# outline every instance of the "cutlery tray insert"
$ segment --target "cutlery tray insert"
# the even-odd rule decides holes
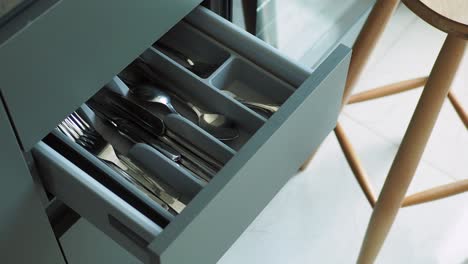
[[[152,69],[158,78],[167,80],[167,88],[183,94],[199,104],[214,112],[221,113],[235,121],[241,131],[239,138],[235,140],[223,142],[238,151],[248,140],[271,116],[262,113],[254,108],[250,108],[239,101],[243,100],[256,103],[273,105],[279,108],[303,83],[311,75],[311,70],[304,68],[292,63],[286,58],[265,48],[265,43],[261,42],[240,44],[241,42],[234,40],[239,33],[227,22],[213,15],[209,11],[202,9],[197,9],[175,26],[150,48],[140,56]],[[207,76],[203,77],[191,71],[184,63],[180,63],[181,58],[176,52],[171,53],[160,47],[159,43],[174,43],[174,47],[188,58],[197,61],[208,63],[212,61],[210,51],[216,54],[221,50],[230,55],[221,65],[215,64],[218,68]],[[238,100],[232,97],[232,93],[236,96]]]
[[[186,204],[204,187],[207,183],[169,159],[163,155],[159,151],[148,145],[139,143],[135,144],[122,135],[115,129],[104,123],[102,119],[94,114],[92,110],[83,105],[82,112],[86,113],[85,117],[111,145],[113,145],[117,152],[128,157],[135,163],[152,176],[157,178],[170,186],[173,192],[178,194],[180,200]],[[165,126],[197,148],[213,157],[225,164],[235,155],[234,151],[180,115],[170,114],[163,117]],[[125,84],[115,77],[108,85],[95,96],[106,97],[106,90],[119,93],[130,101],[128,89]]]
[[[167,52],[156,43],[139,56],[150,67],[152,77],[158,80],[163,89],[174,93],[207,111],[224,115],[235,123],[235,127],[239,130],[239,138],[227,141],[220,141],[197,125],[197,117],[186,104],[173,100],[177,111],[182,115],[172,114],[161,115],[161,107],[153,103],[141,101],[133,96],[127,84],[118,77],[114,77],[94,98],[106,97],[107,92],[116,93],[129,100],[134,101],[156,115],[164,119],[165,125],[179,136],[197,148],[226,164],[247,141],[265,124],[268,119],[222,91],[227,90],[246,100],[281,106],[294,92],[309,74],[307,70],[301,69],[276,53],[269,54],[272,60],[279,61],[292,68],[276,66],[256,56],[249,57],[250,47],[236,47],[229,44],[229,40],[222,37],[235,33],[231,27],[223,34],[217,34],[218,27],[223,27],[218,20],[215,27],[204,28],[196,22],[196,16],[208,17],[212,14],[203,14],[204,9],[198,9],[181,22],[159,40],[162,44],[185,54],[195,61],[201,61],[217,66],[208,75],[202,76],[181,65],[171,52]],[[144,171],[168,185],[172,193],[176,194],[179,200],[187,204],[202,190],[207,183],[163,155],[157,150],[145,144],[136,144],[105,123],[86,106],[82,106],[81,111],[96,130],[121,154],[128,157]],[[138,196],[146,203],[160,211],[165,209],[140,192]],[[111,169],[99,159],[93,157],[92,163],[108,173]],[[254,46],[253,52],[260,45],[267,45],[260,42]],[[79,153],[87,150],[74,146]],[[114,171],[111,178],[118,177]],[[141,72],[143,76],[149,72]],[[286,74],[293,71],[292,75]],[[214,39],[213,34],[218,36]]]
[[[117,153],[128,158],[145,172],[170,187],[169,193],[185,204],[189,203],[204,187],[208,182],[204,181],[186,169],[169,159],[160,152],[147,144],[133,142],[126,137],[96,114],[85,104],[78,111],[81,115],[107,142],[113,146]],[[112,191],[116,189],[120,196],[138,209],[143,208],[143,212],[147,211],[145,207],[150,208],[165,220],[156,222],[163,227],[172,219],[173,215],[157,202],[127,181],[116,171],[112,169],[104,162],[77,144],[73,142],[64,135],[56,131],[47,138],[46,143],[50,145],[66,158],[74,162],[90,175]],[[197,148],[218,160],[223,164],[227,163],[235,154],[234,150],[199,127],[195,123],[180,115],[174,114],[162,115],[166,127]],[[107,97],[109,92],[119,94],[128,100],[135,101],[126,84],[116,76],[102,89],[93,98]],[[222,96],[219,97],[232,104],[232,108],[239,110],[229,112],[234,113],[240,112],[247,117],[256,120],[259,126],[263,124],[261,120],[244,109],[231,100]],[[137,102],[157,115],[160,109],[144,102]],[[246,130],[250,131],[257,128],[247,126]],[[123,194],[121,190],[128,190],[129,194]],[[135,199],[139,200],[139,204],[134,204]],[[59,147],[61,141],[64,145]]]
[[[168,192],[186,205],[209,183],[198,178],[187,170],[170,160],[155,149],[146,144],[132,142],[94,112],[88,105],[84,104],[77,111],[83,119],[93,127],[107,142],[113,146],[117,153],[127,157],[149,175],[156,178],[169,186],[172,191]],[[156,202],[103,161],[81,146],[57,130],[48,135],[43,141],[55,151],[78,167],[85,173],[115,194],[163,229],[176,217],[177,213],[170,211],[159,202]],[[215,157],[225,165],[236,153],[233,149],[212,136],[181,115],[173,114],[163,116],[166,127],[201,150]],[[129,89],[118,77],[114,77],[111,81],[93,97],[105,97],[107,93],[117,93],[129,100],[134,100],[129,94]],[[233,109],[239,109],[231,112],[240,114],[257,121],[260,126],[264,121],[242,108],[233,101],[220,95],[222,99],[232,104]],[[46,175],[51,168],[43,167],[44,163],[40,162],[39,170],[41,175]],[[116,218],[112,215],[113,209],[103,207],[101,215],[108,213],[110,217]],[[245,125],[246,130],[256,129]],[[50,182],[50,178],[45,180]]]
[[[182,97],[187,98],[194,104],[209,112],[222,114],[234,122],[235,127],[239,132],[239,136],[233,140],[222,142],[231,148],[238,151],[258,129],[264,125],[266,119],[260,115],[236,101],[220,92],[209,83],[209,79],[203,79],[192,73],[169,58],[155,48],[148,48],[141,56],[151,68],[154,75],[161,79],[164,87],[169,91],[182,95]],[[197,122],[193,118],[192,121]]]

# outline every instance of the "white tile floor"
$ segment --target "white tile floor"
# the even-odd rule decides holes
[[[314,161],[306,171],[292,178],[289,182],[218,263],[224,264],[253,263],[285,264],[326,263],[355,263],[371,210],[357,184],[339,148],[334,135],[330,135],[324,143]],[[468,193],[428,204],[402,209],[376,263],[415,263],[468,264]],[[402,94],[346,107],[340,119],[363,162],[377,191],[381,188],[420,93],[420,89]],[[445,35],[416,17],[401,5],[392,20],[369,64],[364,76],[357,86],[357,92],[387,83],[428,74],[443,42]],[[462,125],[450,104],[446,102],[409,192],[411,193],[439,184],[447,183],[468,177],[468,132]],[[453,86],[453,90],[468,108],[468,55],[466,57]]]

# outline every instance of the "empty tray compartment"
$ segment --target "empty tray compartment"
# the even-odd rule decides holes
[[[187,68],[197,75],[203,78],[207,78],[230,57],[230,53],[220,47],[211,41],[208,40],[206,36],[202,34],[187,23],[182,22],[178,24],[162,37],[159,41],[154,44],[154,47],[173,59],[183,66]]]
[[[228,91],[230,92],[240,99],[253,102],[267,104],[281,105],[293,94],[295,89],[290,85],[255,65],[241,58],[234,58],[227,63],[216,75],[212,80],[212,84],[219,89]]]

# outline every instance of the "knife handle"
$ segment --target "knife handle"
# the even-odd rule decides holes
[[[182,138],[175,133],[168,129],[166,129],[166,136],[170,138],[177,142],[188,150],[190,151],[205,161],[217,171],[221,170],[224,165],[220,162],[215,159],[189,142],[185,139]]]
[[[191,168],[194,165],[198,168],[197,171],[202,171],[204,175],[199,175],[199,176],[208,181],[213,178],[216,174],[217,173],[216,169],[213,168],[202,159],[196,155],[179,143],[175,141],[171,138],[167,136],[160,136],[160,140],[164,142],[166,144],[172,147],[182,155],[182,160],[189,160],[192,164]],[[193,172],[197,174],[197,172],[193,171],[191,172]]]
[[[130,138],[133,138],[135,142],[143,142],[148,144],[160,152],[165,156],[171,160],[175,162],[179,162],[181,158],[180,154],[170,146],[153,137],[131,123],[123,119],[116,118],[113,122],[117,125],[117,129],[118,129]]]

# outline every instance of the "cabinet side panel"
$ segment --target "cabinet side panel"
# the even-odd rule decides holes
[[[3,105],[0,100],[0,178],[1,182],[0,187],[0,259],[2,263],[28,264],[32,263],[43,264],[60,264],[65,263],[52,229],[38,195],[35,186],[12,129],[10,125],[8,117]]]

